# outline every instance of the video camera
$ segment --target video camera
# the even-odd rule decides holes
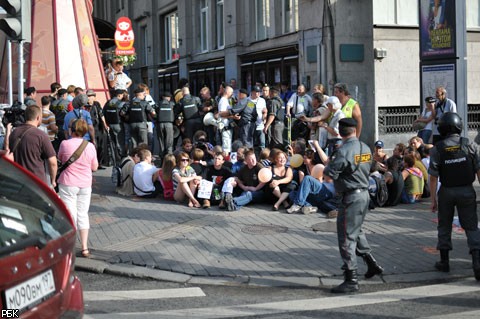
[[[5,108],[3,109],[4,113],[2,119],[2,123],[5,127],[10,123],[14,127],[20,126],[21,125],[25,123],[25,113],[26,105],[18,101],[15,101],[11,107]]]

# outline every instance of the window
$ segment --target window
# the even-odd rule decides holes
[[[418,25],[418,0],[374,0],[373,2],[374,18],[374,24],[398,25],[413,26]]]
[[[466,12],[467,28],[480,28],[480,0],[467,0],[466,5]]]
[[[225,44],[224,25],[224,0],[217,0],[216,9],[216,14],[217,44],[217,48],[223,48]]]
[[[283,33],[288,33],[293,32],[298,30],[298,0],[282,0],[283,4],[282,6],[283,26]]]
[[[209,21],[208,8],[208,1],[206,0],[200,0],[200,48],[201,52],[205,52],[208,51],[209,42],[208,39],[209,30],[208,25]]]
[[[164,46],[165,50],[164,55],[165,53],[165,61],[170,61],[174,60],[179,59],[178,38],[178,14],[176,11],[165,16],[165,42]]]
[[[269,9],[269,0],[255,0],[255,40],[262,40],[267,38],[267,28],[269,25],[270,16],[269,15],[270,10]]]

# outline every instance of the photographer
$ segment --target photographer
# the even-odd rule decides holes
[[[204,153],[203,159],[207,164],[211,164],[214,156],[215,154],[213,150],[213,145],[208,142],[208,140],[206,132],[200,130],[198,131],[197,131],[193,137],[193,144],[194,148],[196,148],[201,149]]]

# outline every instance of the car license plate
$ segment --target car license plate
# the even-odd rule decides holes
[[[55,292],[55,284],[52,270],[49,270],[5,291],[6,309],[17,309],[22,310],[47,298]]]

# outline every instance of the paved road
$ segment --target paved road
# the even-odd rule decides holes
[[[342,278],[341,261],[338,252],[335,221],[327,219],[319,214],[307,215],[290,215],[283,212],[270,211],[270,205],[248,206],[234,213],[213,208],[208,210],[196,209],[159,199],[145,199],[117,196],[110,181],[110,169],[95,172],[94,191],[90,212],[91,228],[89,243],[93,253],[91,259],[77,258],[76,267],[101,272],[132,275],[193,284],[244,284],[262,286],[328,286],[338,284]],[[438,258],[436,248],[436,215],[429,211],[429,200],[421,203],[372,210],[367,216],[364,228],[376,258],[385,269],[385,276],[361,282],[366,283],[396,282],[472,276],[471,262],[463,230],[455,226],[453,236],[454,250],[451,254],[451,272],[447,274],[435,272],[433,265]],[[367,269],[361,261],[359,270],[362,274]]]

